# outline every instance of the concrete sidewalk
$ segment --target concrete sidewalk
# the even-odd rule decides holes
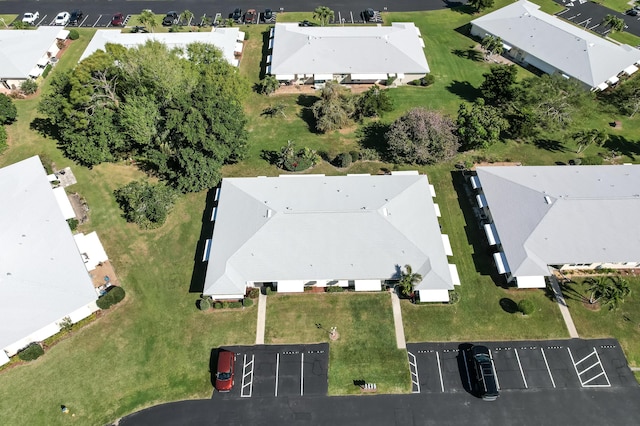
[[[256,344],[264,345],[265,326],[266,314],[267,296],[261,291],[259,295],[258,302],[258,311],[256,333]]]
[[[563,295],[556,277],[552,274],[550,278],[552,289],[562,315],[571,338],[579,338],[577,331],[571,316],[567,305]]]
[[[398,349],[406,349],[406,342],[404,333],[402,316],[399,298],[394,288],[390,291],[391,297],[394,322],[396,339]]]

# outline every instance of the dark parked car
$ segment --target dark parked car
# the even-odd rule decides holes
[[[273,17],[273,13],[272,9],[268,8],[264,10],[263,18],[265,22],[270,21]]]
[[[113,26],[123,26],[125,17],[124,16],[122,13],[117,13],[112,17],[111,24]]]
[[[163,19],[162,24],[164,26],[168,26],[177,25],[179,22],[179,14],[175,11],[169,11],[167,13]]]
[[[477,345],[472,347],[470,351],[471,353],[474,369],[474,378],[478,393],[484,401],[494,401],[498,398],[499,394],[497,383],[492,362],[488,348],[485,346]]]
[[[83,17],[83,13],[80,9],[75,9],[71,12],[69,22],[70,25],[78,25],[81,21]]]
[[[362,13],[364,20],[368,22],[369,21],[373,19],[375,15],[375,11],[371,8],[367,8],[366,10],[362,12]]]
[[[230,351],[220,350],[218,357],[217,369],[215,377],[215,389],[220,392],[229,392],[232,388],[234,384],[235,357],[235,353]]]
[[[244,21],[247,25],[248,24],[256,23],[257,14],[255,9],[248,9],[244,17]]]
[[[240,23],[242,20],[243,14],[241,9],[240,8],[236,8],[233,12],[231,16],[232,19],[236,22]]]
[[[630,16],[637,16],[639,12],[638,10],[634,8],[635,9],[630,9],[626,11],[626,14]]]

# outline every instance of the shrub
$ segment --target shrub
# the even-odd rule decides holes
[[[352,162],[357,162],[360,158],[360,153],[357,151],[350,151],[349,154],[351,157]]]
[[[32,79],[28,79],[24,81],[23,81],[21,85],[20,84],[20,89],[25,95],[29,95],[33,94],[37,91],[38,87],[38,85],[36,81]]]
[[[453,305],[458,303],[460,301],[460,297],[461,297],[460,293],[455,290],[449,292],[449,304]]]
[[[77,40],[80,36],[79,32],[75,29],[70,29],[69,32],[68,38],[71,40]]]
[[[222,309],[224,306],[222,302],[218,301],[216,301],[213,305],[214,309]]]
[[[227,307],[233,309],[242,308],[243,306],[242,302],[228,302],[227,305]]]
[[[330,286],[326,287],[326,292],[332,293],[335,292],[339,293],[344,291],[344,288],[340,286],[334,285],[335,286]]]
[[[387,86],[391,86],[393,84],[397,77],[395,76],[391,77],[388,77],[385,84]]]
[[[274,92],[278,88],[280,84],[278,80],[274,76],[268,75],[261,80],[257,83],[255,87],[257,92],[260,94],[268,95]],[[244,33],[247,34],[249,33]]]
[[[242,303],[244,307],[248,307],[252,306],[254,302],[253,301],[251,298],[245,298]]]
[[[45,78],[47,77],[50,72],[52,68],[51,64],[47,64],[45,68],[42,73],[42,77]]]
[[[128,222],[133,222],[142,228],[147,229],[157,228],[164,223],[175,200],[176,196],[175,192],[170,188],[161,184],[152,184],[143,180],[132,182],[114,191],[115,198],[123,211],[123,215]]]
[[[260,288],[254,287],[255,288],[251,288],[248,293],[248,297],[251,299],[255,299],[259,297],[260,292]]]
[[[7,141],[7,135],[6,131],[4,127],[0,125],[0,153],[8,146]]]
[[[265,289],[266,295],[271,295],[274,291],[272,287],[266,287],[266,291]]]
[[[247,31],[245,31],[244,41],[245,40],[249,40],[250,36],[250,33]]]
[[[101,309],[109,309],[111,306],[116,304],[123,300],[125,296],[125,292],[123,288],[118,286],[114,286],[104,295],[99,298],[97,302],[97,306]]]
[[[518,304],[518,310],[524,315],[528,315],[532,314],[535,310],[535,305],[531,300],[527,299],[522,299]]]
[[[419,79],[409,82],[410,86],[411,85],[426,87],[432,85],[435,81],[435,76],[432,74],[426,74],[425,76]]]
[[[26,361],[31,361],[36,359],[43,355],[44,351],[42,347],[39,343],[33,342],[23,349],[18,352],[18,356],[21,360]]]
[[[336,167],[342,168],[346,168],[350,166],[352,162],[352,156],[347,153],[341,153],[334,159],[334,163]]]
[[[286,170],[295,172],[296,171],[302,171],[310,168],[313,164],[312,160],[297,155],[290,158],[285,159],[284,166]]]
[[[603,163],[603,158],[599,156],[595,155],[596,156],[588,156],[583,158],[581,162],[582,165],[602,165]]]
[[[199,310],[204,311],[209,310],[211,306],[211,300],[208,298],[203,298],[199,300],[197,306]]]
[[[70,317],[66,315],[58,324],[60,328],[61,332],[62,331],[70,332],[71,331],[73,327],[73,323]]]
[[[13,102],[11,98],[4,94],[0,94],[0,125],[13,123],[17,117],[17,109]]]
[[[380,157],[380,155],[378,151],[372,148],[362,148],[360,152],[360,158],[361,160],[370,161],[379,161]]]
[[[77,227],[78,227],[79,221],[75,218],[71,218],[67,220],[67,222],[69,226],[72,231],[76,231]]]

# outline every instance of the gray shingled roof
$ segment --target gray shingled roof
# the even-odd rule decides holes
[[[513,276],[548,276],[548,265],[559,265],[567,263],[640,262],[640,233],[637,229],[637,222],[640,215],[640,166],[547,166],[525,167],[478,167],[477,172],[509,266]]]
[[[29,73],[48,50],[56,41],[56,36],[63,29],[60,27],[44,27],[39,27],[35,30],[0,30],[0,78],[5,79],[25,79],[29,77]]]
[[[315,27],[301,27],[296,23],[279,23],[275,25],[271,72],[274,75],[307,74],[361,74],[394,73],[423,74],[428,73],[429,69],[417,28],[413,23],[394,23],[390,26],[360,27],[349,26]]]
[[[0,349],[12,344],[42,328],[57,321],[97,299],[96,293],[67,223],[61,213],[39,157],[32,157],[25,160],[0,169],[0,206],[0,250]]]
[[[268,178],[232,178],[223,180],[212,241],[212,246],[203,293],[210,295],[227,295],[244,294],[247,281],[270,282],[282,280],[389,279],[396,277],[397,267],[409,264],[425,278],[417,289],[454,289],[427,178],[416,175],[392,176],[303,176]]]
[[[618,45],[595,34],[577,27],[555,16],[550,15],[539,10],[540,6],[524,0],[520,0],[472,21],[472,24],[495,36],[500,37],[507,44],[522,50],[560,70],[565,74],[578,80],[593,88],[622,72],[627,67],[640,61],[640,50],[627,45]]]

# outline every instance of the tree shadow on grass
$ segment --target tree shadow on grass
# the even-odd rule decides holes
[[[464,59],[468,59],[475,62],[481,62],[483,59],[483,53],[471,47],[467,49],[453,49],[452,54]]]
[[[636,142],[631,141],[624,137],[619,135],[611,135],[608,140],[604,145],[605,149],[613,150],[618,152],[629,157],[632,161],[635,160],[635,156],[640,154],[640,145]]]
[[[509,298],[501,298],[499,302],[500,305],[503,310],[504,311],[510,314],[514,314],[514,313],[518,312],[518,306],[516,302]]]
[[[211,220],[213,209],[217,204],[215,197],[217,187],[209,190],[206,197],[205,207],[202,213],[202,225],[200,235],[194,251],[194,262],[190,284],[189,293],[202,293],[204,288],[207,266],[209,261],[202,261],[205,256],[206,240],[212,238],[213,231],[215,222]]]
[[[472,102],[482,95],[481,94],[480,90],[472,85],[468,82],[464,81],[459,81],[455,80],[446,87],[448,91],[456,95],[465,101]]]
[[[51,119],[49,118],[36,117],[31,121],[30,125],[30,129],[36,131],[41,135],[46,138],[51,138],[56,140],[60,140],[60,134],[59,127],[53,123]]]
[[[385,136],[391,125],[377,121],[373,121],[363,126],[357,130],[357,135],[361,148],[373,149],[377,151],[383,161],[389,161],[389,155]]]
[[[318,96],[302,94],[297,97],[297,104],[302,107],[299,116],[307,124],[309,131],[316,134],[320,133],[316,128],[317,122],[313,113],[312,108],[313,104],[319,100]]]
[[[534,144],[537,148],[552,152],[567,152],[567,149],[562,142],[553,140],[544,139],[541,139],[534,141]]]

